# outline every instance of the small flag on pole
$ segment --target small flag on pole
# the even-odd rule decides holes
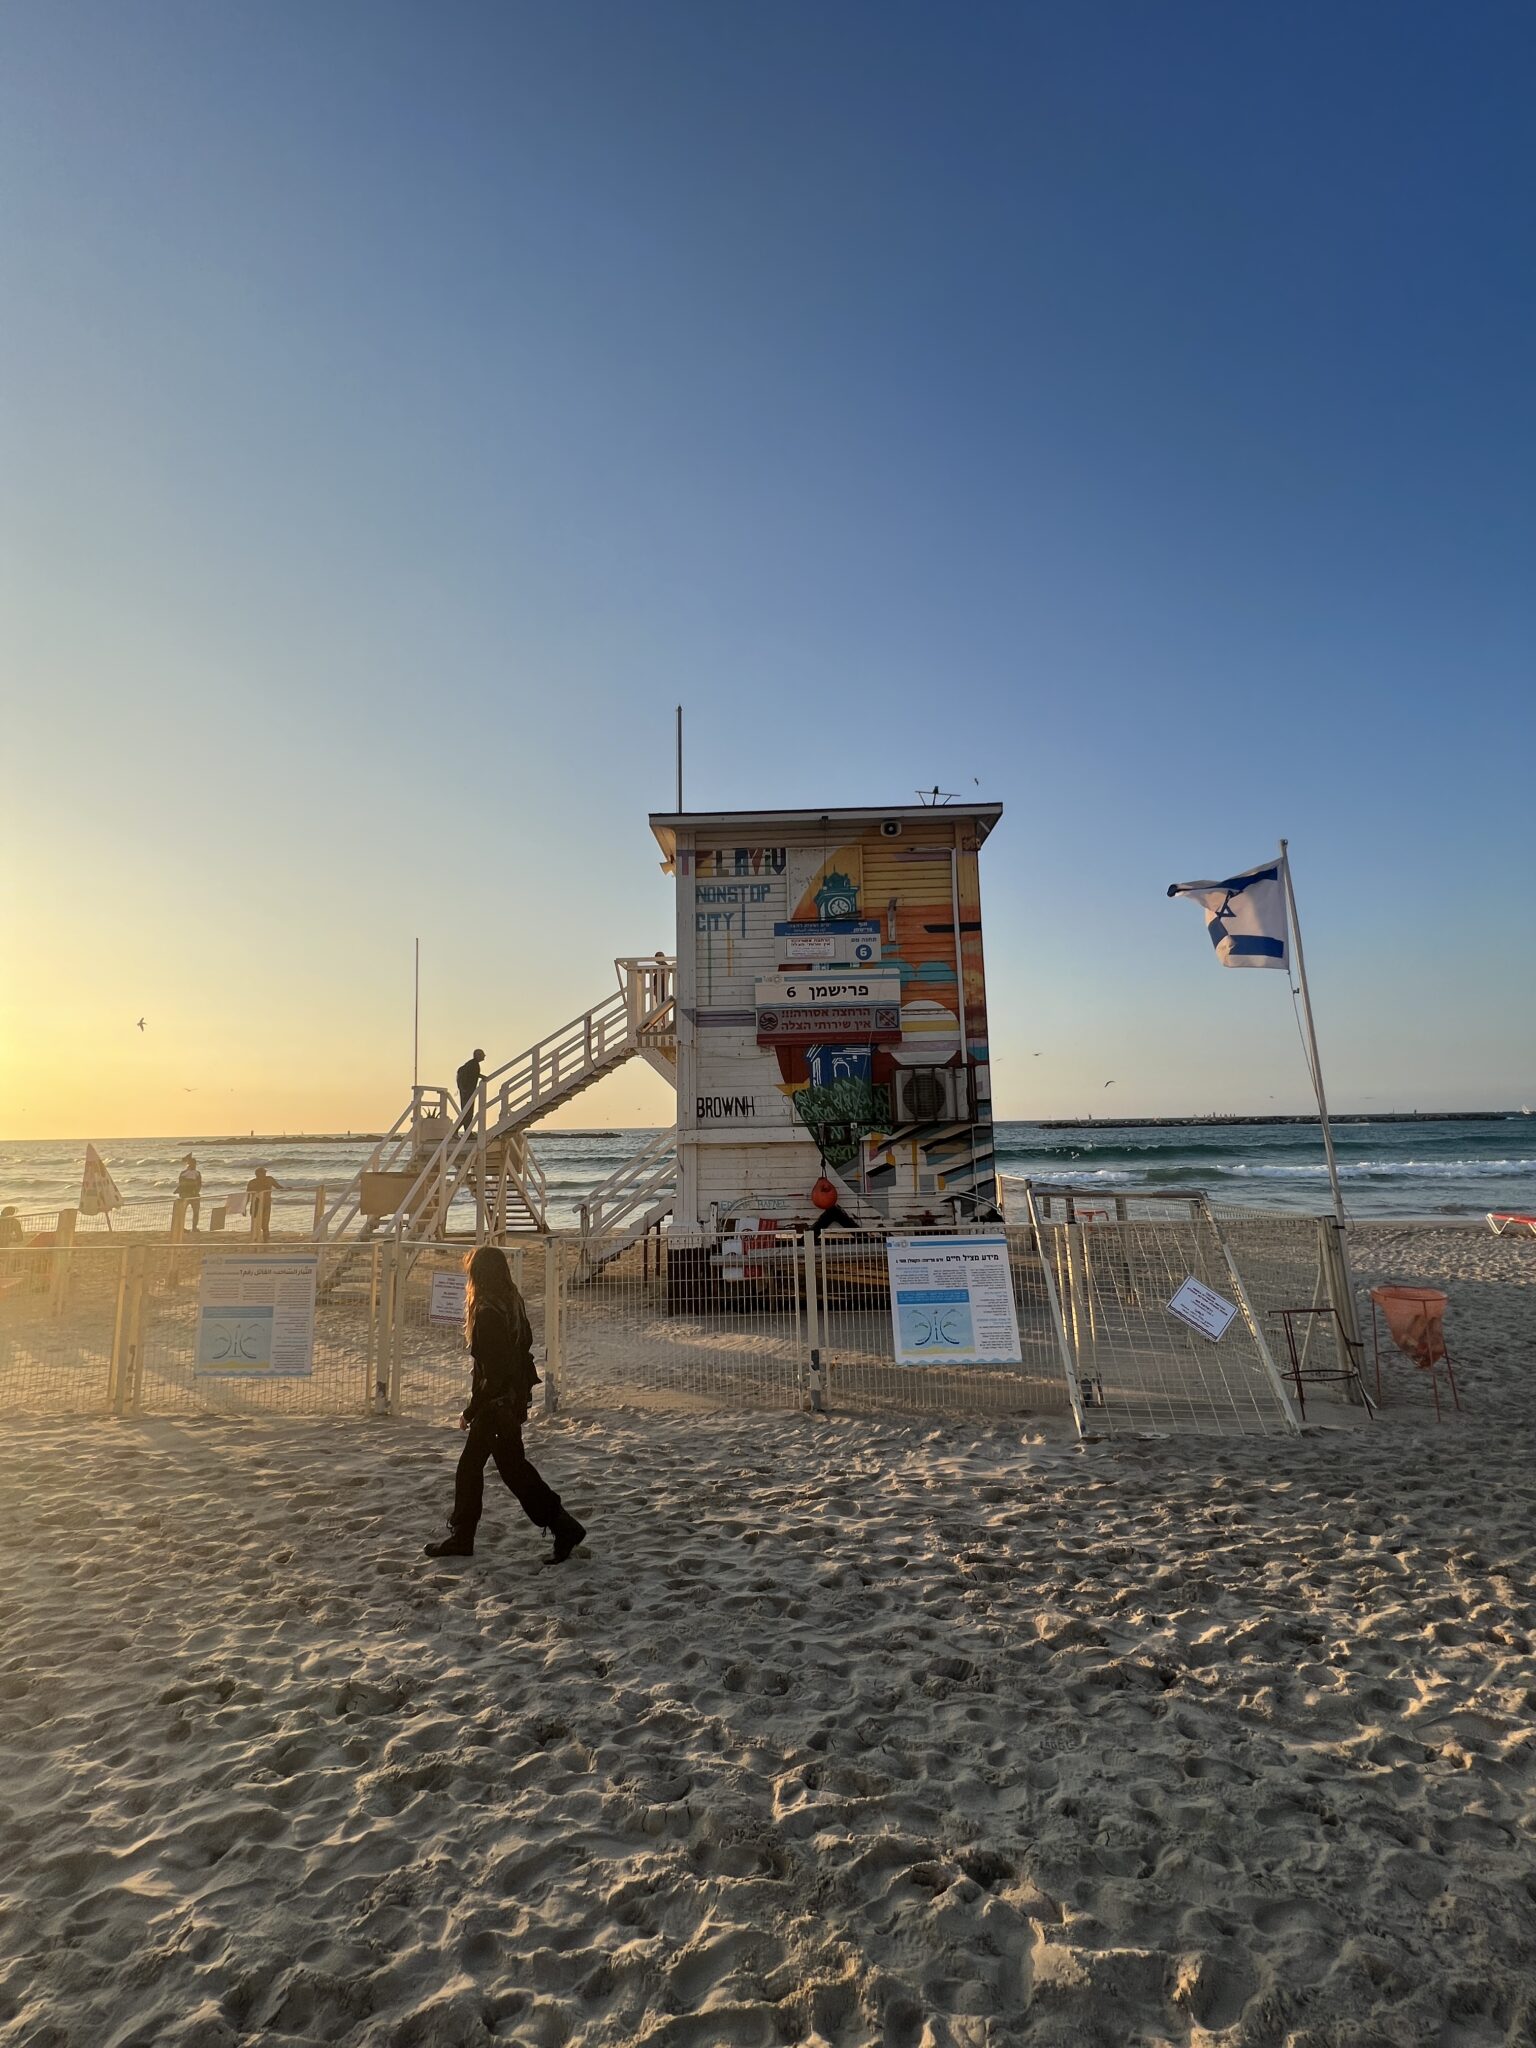
[[[121,1206],[121,1196],[105,1164],[93,1146],[87,1144],[79,1205],[80,1213],[86,1216],[109,1215],[110,1211]]]
[[[1222,881],[1201,881],[1169,886],[1167,895],[1188,897],[1199,903],[1207,914],[1207,929],[1222,965],[1232,968],[1289,968],[1285,895],[1280,864],[1268,863]]]

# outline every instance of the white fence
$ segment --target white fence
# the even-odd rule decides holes
[[[1135,1202],[1118,1215],[1045,1213],[1005,1231],[1022,1357],[1007,1368],[898,1364],[883,1237],[830,1231],[820,1240],[790,1232],[721,1241],[669,1230],[630,1241],[566,1235],[535,1238],[508,1253],[530,1312],[550,1404],[573,1410],[744,1408],[1071,1417],[1086,1436],[1153,1429],[1248,1434],[1296,1427],[1269,1341],[1273,1309],[1337,1302],[1343,1285],[1326,1226],[1315,1219],[1213,1214],[1201,1200]],[[0,1412],[456,1416],[466,1394],[467,1364],[451,1296],[433,1282],[462,1268],[461,1249],[353,1240],[311,1246],[318,1262],[313,1370],[302,1378],[229,1380],[197,1372],[199,1282],[208,1260],[266,1256],[248,1240],[116,1245],[98,1238],[64,1247],[0,1252]],[[1173,1319],[1165,1304],[1190,1275],[1241,1306],[1231,1331],[1215,1344]]]
[[[51,1414],[187,1413],[361,1415],[371,1410],[375,1357],[382,1343],[379,1249],[359,1246],[252,1246],[248,1243],[119,1244],[96,1238],[55,1249],[0,1251],[0,1411]],[[290,1256],[297,1249],[318,1256],[313,1369],[304,1377],[234,1379],[197,1372],[199,1286],[206,1261]]]

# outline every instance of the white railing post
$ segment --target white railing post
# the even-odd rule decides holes
[[[403,1368],[404,1321],[410,1264],[406,1258],[403,1241],[397,1236],[393,1242],[388,1333],[389,1370],[385,1391],[385,1413],[391,1416],[398,1415],[400,1409]]]
[[[55,1246],[51,1256],[50,1301],[50,1313],[56,1317],[63,1314],[67,1298],[72,1250],[75,1242],[78,1211],[72,1207],[58,1211],[55,1228]]]
[[[816,1254],[817,1240],[809,1230],[802,1234],[802,1244],[806,1306],[806,1394],[805,1405],[811,1413],[824,1413],[822,1366],[820,1343],[820,1311]]]
[[[126,1355],[128,1323],[130,1249],[124,1248],[118,1252],[118,1278],[113,1333],[108,1375],[108,1408],[113,1415],[122,1415],[125,1410],[127,1395]]]
[[[1026,1182],[1026,1211],[1043,1278],[1049,1316],[1056,1339],[1070,1406],[1080,1439],[1087,1433],[1082,1396],[1077,1374],[1074,1347],[1069,1337],[1063,1304],[1057,1286],[1052,1261],[1054,1246],[1048,1249],[1045,1226],[1032,1187]],[[1050,1228],[1053,1232],[1059,1227],[1051,1224]]]
[[[477,1083],[476,1098],[477,1129],[475,1143],[476,1179],[476,1244],[484,1244],[487,1240],[488,1219],[486,1197],[486,1178],[488,1165],[487,1144],[487,1085],[483,1075]]]
[[[554,1414],[559,1407],[562,1358],[561,1347],[561,1310],[559,1240],[551,1236],[546,1239],[544,1287],[545,1372],[543,1405],[546,1413]]]

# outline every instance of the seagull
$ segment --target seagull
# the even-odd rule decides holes
[[[146,1021],[142,1016],[137,1023],[137,1027],[142,1033],[146,1027]]]
[[[1107,1089],[1109,1086],[1116,1085],[1115,1081],[1112,1079],[1107,1081],[1102,1085]]]

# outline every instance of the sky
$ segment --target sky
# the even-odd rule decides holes
[[[605,994],[615,956],[671,946],[673,904],[645,814],[673,805],[673,706],[686,706],[688,804],[699,809],[893,803],[935,784],[1007,806],[982,861],[996,1109],[1013,1118],[1100,1111],[1106,1077],[1123,1114],[1304,1109],[1309,1091],[1285,982],[1218,968],[1197,915],[1165,886],[1254,865],[1289,835],[1329,1094],[1339,1109],[1501,1106],[1535,1100],[1536,157],[1529,140],[1536,16],[1527,4],[999,5],[428,4],[13,0],[0,17],[0,772],[0,1138],[362,1129],[390,1122],[410,1090],[413,939],[422,939],[422,1078],[443,1079],[475,1043],[497,1064]],[[636,1061],[566,1111],[568,1126],[671,1121],[668,1089]]]

